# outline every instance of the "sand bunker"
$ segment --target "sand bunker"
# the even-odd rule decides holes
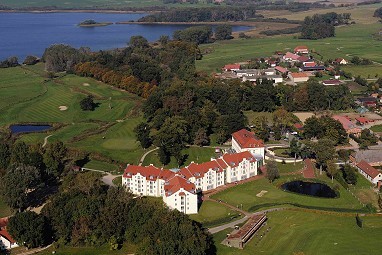
[[[90,86],[90,84],[88,83],[83,83],[83,86]]]
[[[269,191],[263,190],[257,194],[256,195],[257,197],[261,197]]]
[[[59,110],[61,111],[65,111],[69,108],[66,106],[59,106]]]

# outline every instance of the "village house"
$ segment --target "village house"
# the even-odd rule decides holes
[[[297,54],[308,54],[309,52],[309,50],[307,46],[298,46],[294,48],[294,53]]]
[[[316,63],[312,62],[314,63],[310,63],[308,64],[307,62],[308,65],[302,67],[301,70],[301,71],[306,72],[311,72],[324,71],[326,69],[325,66],[320,65],[316,65]]]
[[[4,217],[6,218],[0,218],[0,249],[3,250],[7,250],[18,247],[18,245],[11,235],[8,233],[7,228],[8,221],[8,217]]]
[[[301,82],[305,82],[308,81],[310,76],[306,73],[305,72],[301,72],[299,73],[289,73],[288,76],[292,82],[297,83]]]
[[[344,59],[342,58],[336,58],[338,59],[335,59],[334,63],[340,65],[345,65],[349,63]]]
[[[380,172],[375,168],[366,162],[366,161],[363,160],[357,164],[356,165],[357,168],[360,173],[369,181],[374,184],[377,184],[382,181],[382,173]]]
[[[358,99],[357,97],[356,103],[362,106],[367,107],[376,107],[377,103],[377,99],[373,97],[359,97]]]
[[[340,122],[347,133],[348,135],[351,134],[352,134],[358,137],[361,133],[361,128],[357,127],[356,124],[353,123],[350,118],[349,118],[345,116],[335,115],[331,117]]]
[[[298,61],[298,60],[300,56],[292,53],[291,52],[287,52],[283,57],[283,60],[288,61],[294,62]]]
[[[223,69],[225,72],[234,71],[240,70],[241,68],[240,64],[228,64],[224,66]]]
[[[304,64],[308,62],[312,62],[314,60],[312,60],[308,57],[304,55],[302,56],[300,56],[297,60],[300,62]]]
[[[288,69],[280,66],[276,66],[275,69],[277,72],[277,73],[282,74],[280,75],[287,74],[289,72]]]
[[[242,79],[243,82],[247,81],[256,82],[258,80],[260,80],[260,82],[265,79],[272,80],[272,82],[276,84],[284,82],[283,81],[283,79],[281,75],[254,75],[252,76],[243,76]]]

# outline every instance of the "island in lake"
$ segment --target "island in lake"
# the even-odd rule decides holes
[[[85,27],[92,27],[103,26],[107,26],[113,24],[112,22],[97,22],[94,20],[86,20],[78,24],[78,26]]]

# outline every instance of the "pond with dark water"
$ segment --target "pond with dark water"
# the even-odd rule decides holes
[[[12,125],[11,124],[10,129],[12,133],[12,134],[25,133],[35,132],[39,132],[48,130],[52,128],[52,126],[48,125]]]
[[[126,47],[129,41],[131,36],[140,35],[146,38],[150,42],[158,40],[162,34],[172,37],[174,31],[186,28],[193,25],[175,25],[137,24],[113,24],[108,26],[92,27],[81,27],[77,25],[85,20],[93,19],[98,22],[108,22],[135,21],[147,14],[96,13],[0,13],[0,60],[13,56],[18,57],[21,63],[27,55],[33,55],[41,57],[45,49],[53,44],[67,44],[77,48],[82,46],[89,47],[94,51]],[[233,31],[243,31],[253,28],[246,26],[233,26]]]
[[[326,184],[309,182],[299,181],[291,181],[293,182],[288,182],[281,185],[281,188],[285,191],[306,195],[317,197],[328,198],[335,198],[338,196],[336,192],[327,185]]]

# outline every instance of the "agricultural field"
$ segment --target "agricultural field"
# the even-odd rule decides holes
[[[382,125],[374,125],[376,126],[372,126],[370,129],[374,132],[382,132]]]
[[[332,184],[328,177],[319,178],[324,180],[327,185],[338,188],[340,195],[338,198],[331,199],[314,197],[296,194],[284,191],[278,187],[283,183],[297,179],[302,181],[303,177],[287,176],[283,176],[272,184],[268,182],[268,180],[264,178],[254,181],[242,184],[225,190],[213,196],[214,199],[220,199],[234,206],[242,204],[244,210],[253,212],[273,207],[287,207],[294,206],[313,209],[326,210],[353,211],[362,209],[362,205],[352,195],[336,182]],[[255,196],[262,192],[263,196]]]
[[[223,205],[216,202],[210,201],[203,201],[203,202],[197,214],[190,215],[191,219],[196,221],[202,223],[204,227],[210,227],[223,224],[232,221],[232,219],[236,220],[240,217],[238,212],[235,211]]]
[[[328,59],[334,59],[338,57],[342,57],[349,60],[352,56],[357,56],[369,59],[382,64],[382,55],[375,53],[381,51],[382,46],[380,42],[372,38],[372,35],[381,29],[381,24],[374,23],[372,24],[358,24],[336,28],[336,37],[322,39],[320,40],[307,40],[299,39],[295,36],[279,36],[259,38],[243,39],[238,39],[226,41],[221,41],[200,46],[202,50],[210,52],[204,55],[202,59],[196,62],[197,69],[208,73],[213,72],[220,72],[222,67],[226,64],[246,61],[258,57],[265,57],[270,56],[277,50],[285,51],[290,50],[299,45],[305,45],[309,48],[319,53],[323,56],[323,60]],[[382,67],[378,70],[375,69],[371,70],[372,76],[377,75],[382,76]],[[369,66],[363,66],[366,71]]]
[[[362,217],[363,223],[363,228],[357,227],[355,216],[345,216],[341,214],[335,214],[331,215],[299,211],[279,211],[266,214],[268,218],[266,227],[260,230],[260,234],[264,234],[266,228],[270,228],[269,232],[266,232],[263,238],[256,236],[247,244],[243,250],[228,247],[221,244],[221,242],[232,229],[228,229],[220,232],[214,235],[215,243],[217,247],[217,254],[222,255],[239,255],[262,254],[324,254],[375,255],[379,254],[378,246],[380,240],[378,237],[382,235],[382,218],[377,216]]]

